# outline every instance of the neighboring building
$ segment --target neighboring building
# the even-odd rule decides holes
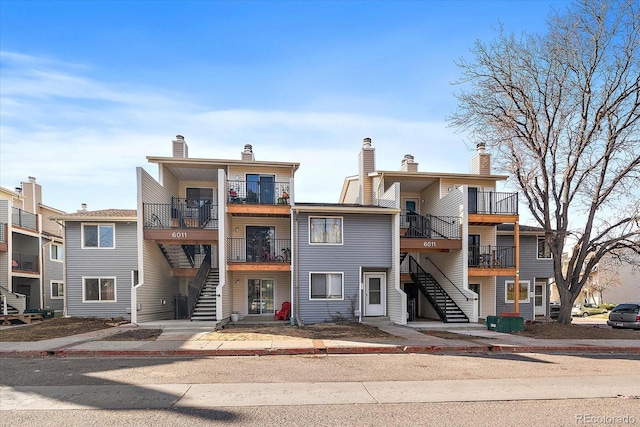
[[[539,317],[549,317],[549,310],[551,287],[554,275],[552,254],[549,247],[545,240],[543,228],[520,225],[519,229],[520,241],[519,263],[520,273],[519,279],[520,283],[519,291],[520,313],[525,319],[532,320]],[[497,277],[496,288],[496,313],[513,311],[513,302],[516,290],[513,277]],[[503,224],[498,226],[497,246],[512,246],[514,241],[514,229],[512,224]]]
[[[65,224],[65,282],[66,286],[65,301],[66,316],[99,317],[122,317],[130,320],[132,289],[138,282],[137,214],[135,210],[115,209],[88,211],[83,203],[82,208],[75,213],[54,215],[54,219]],[[172,305],[169,299],[165,304]]]
[[[23,313],[25,309],[41,309],[45,308],[62,312],[65,287],[63,274],[64,256],[64,243],[62,225],[48,219],[50,215],[60,214],[64,212],[42,204],[42,188],[34,177],[30,177],[13,191],[0,187],[0,293],[4,300],[0,309],[0,314],[5,314],[4,301],[7,305],[7,314]]]

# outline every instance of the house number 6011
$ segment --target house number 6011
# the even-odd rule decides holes
[[[426,241],[423,243],[424,247],[436,247],[436,242],[428,241]]]
[[[171,235],[172,238],[187,238],[187,233],[185,232],[173,232]]]

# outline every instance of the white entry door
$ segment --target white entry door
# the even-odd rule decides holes
[[[365,299],[364,316],[383,316],[385,313],[386,287],[386,273],[364,273],[365,293]]]
[[[536,280],[534,288],[535,316],[542,316],[546,314],[546,296],[544,291],[546,286],[546,281]]]

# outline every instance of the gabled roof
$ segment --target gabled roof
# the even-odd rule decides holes
[[[137,221],[137,210],[131,209],[103,209],[105,210],[85,211],[79,211],[75,213],[71,213],[49,217],[48,219],[66,221],[80,221],[87,220],[96,221],[100,220],[117,221]]]

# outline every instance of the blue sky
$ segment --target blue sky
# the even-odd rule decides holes
[[[33,175],[43,187],[43,203],[71,213],[87,202],[89,209],[136,208],[135,168],[140,165],[155,176],[155,165],[146,162],[146,156],[171,156],[171,141],[177,133],[186,136],[190,157],[239,159],[244,144],[252,144],[256,159],[301,162],[296,178],[297,201],[336,202],[344,177],[357,173],[357,158],[363,137],[372,137],[378,169],[398,170],[404,154],[412,154],[422,171],[469,172],[472,143],[447,125],[446,118],[457,108],[452,83],[460,75],[454,61],[467,57],[475,40],[491,41],[500,22],[508,32],[544,32],[550,8],[565,9],[567,1],[160,1],[0,0],[0,186],[12,189]]]

